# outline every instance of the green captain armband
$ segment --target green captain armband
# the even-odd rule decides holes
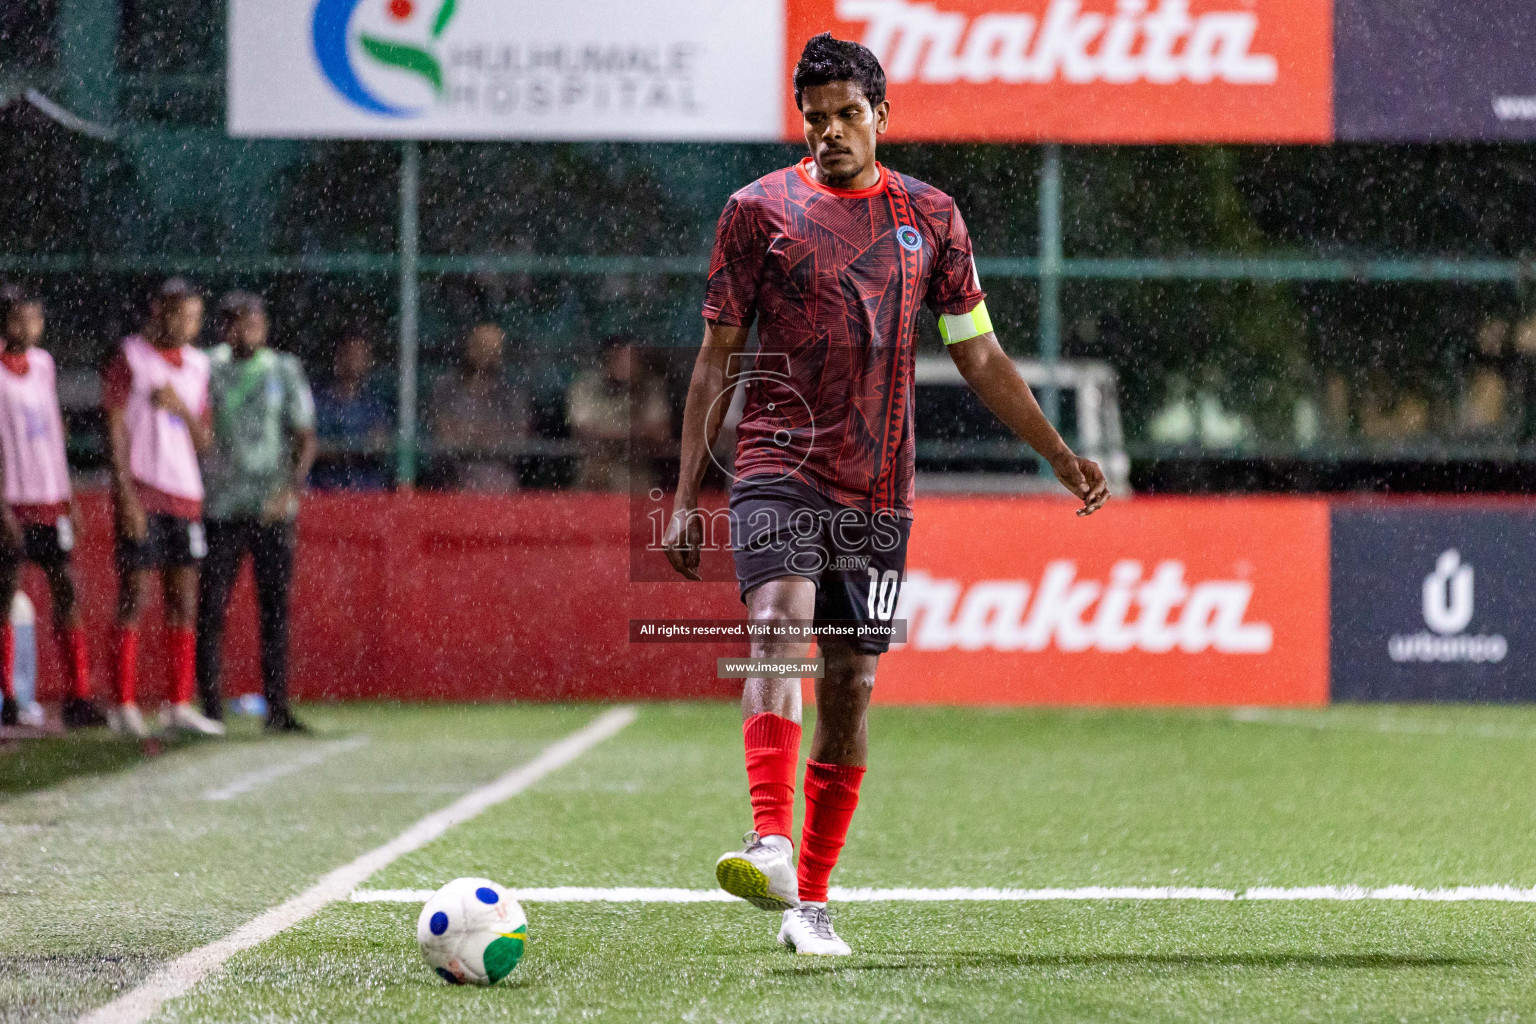
[[[940,335],[945,345],[956,344],[992,331],[993,327],[984,300],[968,313],[960,314],[945,314],[940,316],[938,323]]]

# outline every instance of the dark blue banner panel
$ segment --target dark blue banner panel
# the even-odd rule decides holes
[[[1536,512],[1469,506],[1461,509],[1391,508],[1334,508],[1332,515],[1331,562],[1331,675],[1334,701],[1536,701]]]
[[[1337,138],[1348,141],[1536,140],[1536,4],[1529,0],[1335,0],[1335,117]]]

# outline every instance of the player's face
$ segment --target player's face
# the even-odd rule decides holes
[[[195,341],[201,331],[204,312],[204,305],[202,299],[197,297],[184,298],[165,309],[165,336],[173,346],[189,345]]]
[[[873,173],[877,135],[886,131],[889,111],[888,100],[873,108],[860,88],[854,82],[838,81],[803,89],[801,107],[806,142],[824,183],[842,185]]]
[[[5,325],[3,325],[5,338],[12,344],[26,349],[39,344],[44,331],[44,312],[41,303],[29,303],[19,305],[12,309]]]
[[[243,313],[230,323],[228,330],[228,341],[235,352],[242,355],[249,355],[266,345],[268,334],[268,321],[265,313],[258,310],[253,310]]]
[[[351,337],[344,340],[337,352],[334,365],[334,375],[339,381],[352,382],[360,381],[371,372],[373,363],[371,349],[368,342],[363,338]]]

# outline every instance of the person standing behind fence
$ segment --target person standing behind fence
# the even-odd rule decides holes
[[[4,502],[0,504],[0,607],[6,614],[0,641],[0,724],[17,725],[18,707],[13,685],[15,642],[8,616],[22,566],[29,561],[42,568],[50,589],[52,618],[70,689],[63,706],[63,720],[68,729],[102,725],[106,718],[92,699],[86,637],[70,560],[75,541],[73,500],[65,447],[65,432],[56,389],[56,367],[50,354],[38,347],[45,328],[42,300],[17,286],[0,287],[0,338],[5,346],[0,356],[0,469],[3,473]]]
[[[202,516],[203,488],[198,459],[211,443],[208,401],[209,359],[192,345],[202,329],[203,299],[188,281],[171,278],[158,289],[144,334],[127,337],[103,369],[102,388],[116,517],[119,584],[115,670],[117,706],[108,714],[114,732],[145,738],[149,732],[137,705],[139,626],[158,569],[163,590],[167,631],[170,702],[162,722],[166,729],[223,736],[224,726],[198,713],[191,705],[195,684],[195,615],[199,562],[207,552]]]
[[[263,300],[253,293],[232,292],[221,301],[218,312],[222,343],[211,350],[210,393],[214,430],[213,446],[207,459],[205,516],[208,549],[201,576],[197,624],[197,680],[205,716],[221,719],[221,650],[229,598],[245,554],[251,555],[258,606],[262,678],[267,708],[266,729],[275,732],[307,732],[291,712],[287,680],[289,593],[293,570],[299,500],[317,451],[314,400],[298,359],[267,347],[269,325]]]

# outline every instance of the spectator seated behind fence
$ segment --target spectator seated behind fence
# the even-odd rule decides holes
[[[366,334],[352,329],[341,336],[336,349],[330,379],[314,390],[316,430],[320,443],[320,459],[310,479],[315,488],[373,490],[388,488],[390,480],[386,459],[393,424],[389,407],[369,383],[373,365],[372,345]]]
[[[1360,397],[1359,410],[1360,435],[1366,440],[1372,442],[1398,444],[1421,440],[1430,434],[1431,422],[1430,405],[1422,390],[1415,382],[1398,377],[1383,367],[1375,367],[1369,371]]]
[[[1514,352],[1514,372],[1521,408],[1521,415],[1517,438],[1524,445],[1536,440],[1536,312],[1532,312],[1513,329],[1512,344]]]
[[[637,338],[622,333],[606,338],[600,346],[600,367],[577,375],[567,395],[567,417],[571,433],[585,448],[575,484],[581,489],[604,490],[648,489],[654,481],[653,459],[645,449],[663,446],[671,437],[671,415],[662,378],[649,367]],[[637,445],[632,458],[626,458],[626,444],[632,441]]]
[[[530,410],[525,394],[506,380],[503,359],[505,336],[501,328],[491,323],[478,323],[464,337],[458,365],[435,382],[428,403],[428,426],[441,454],[437,464],[445,474],[445,483],[459,489],[486,492],[509,492],[519,489],[515,460],[517,443],[529,434]]]
[[[1513,390],[1508,376],[1512,366],[1512,326],[1506,319],[1491,318],[1484,321],[1479,329],[1462,376],[1460,394],[1456,410],[1456,433],[1469,440],[1494,440],[1508,433],[1514,425],[1511,409]]]

